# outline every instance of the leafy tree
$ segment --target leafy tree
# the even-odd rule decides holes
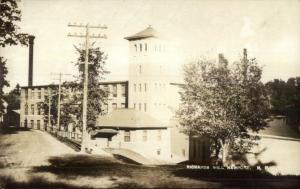
[[[80,74],[77,76],[75,81],[65,82],[62,86],[62,90],[63,90],[61,98],[61,125],[66,126],[71,123],[76,123],[79,128],[82,129],[82,117],[83,83],[85,54],[85,50],[81,48],[75,46],[76,51],[79,55],[79,56],[74,64],[78,69]],[[88,104],[87,117],[88,121],[96,121],[97,116],[105,113],[103,105],[107,104],[107,98],[106,98],[108,91],[100,86],[100,80],[103,79],[104,75],[108,73],[105,68],[105,63],[107,56],[98,48],[89,48],[89,64],[88,69],[89,73],[88,84]],[[52,95],[51,98],[53,103],[51,107],[52,120],[53,124],[56,124],[57,114],[57,109],[58,95]],[[48,112],[48,97],[46,97],[42,105],[44,112]],[[57,88],[54,90],[56,94],[59,92]],[[44,118],[48,119],[47,114]]]
[[[20,109],[20,85],[18,84],[17,83],[16,87],[7,94],[5,95],[5,99],[8,104],[8,110],[16,110]]]
[[[282,80],[278,79],[274,79],[273,81],[270,81],[265,84],[268,90],[270,100],[271,108],[273,114],[278,114],[287,116],[289,124],[293,126],[297,126],[294,128],[297,129],[296,127],[300,124],[300,120],[299,116],[300,112],[300,77],[297,77],[293,78],[289,78],[286,82]]]
[[[4,98],[3,100],[4,94],[3,89],[6,85],[8,88],[9,84],[7,80],[6,81],[6,76],[8,72],[8,71],[5,64],[6,64],[6,59],[5,61],[3,57],[0,57],[0,118],[3,115],[4,111],[4,106],[3,102]]]
[[[237,151],[241,153],[250,149],[255,138],[248,134],[251,131],[258,131],[266,126],[265,120],[268,116],[267,95],[264,86],[260,81],[262,72],[255,59],[248,60],[246,56],[238,62],[234,63],[232,69],[229,69],[227,60],[221,55],[218,64],[211,61],[205,60],[189,63],[184,66],[184,84],[182,87],[180,108],[177,113],[178,118],[186,133],[190,135],[196,135],[208,137],[212,143],[213,150],[216,157],[222,152],[222,160],[225,164],[228,150],[230,146]]]
[[[27,45],[28,39],[28,38],[27,34],[18,33],[20,28],[15,24],[21,20],[21,12],[18,8],[18,6],[16,2],[16,0],[1,0],[0,5],[0,47],[4,48],[5,46],[10,45],[18,45],[16,44],[20,43],[23,45]],[[9,86],[8,82],[6,79],[7,71],[8,73],[6,66],[6,61],[4,57],[0,56],[0,90],[0,117],[3,113],[3,106],[2,102],[3,98],[3,88]]]

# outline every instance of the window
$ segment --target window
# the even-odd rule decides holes
[[[38,91],[38,99],[41,99],[41,91]]]
[[[135,46],[135,50],[137,53],[137,44],[133,45]]]
[[[117,103],[112,103],[112,107],[113,109],[117,109]]]
[[[126,95],[126,87],[123,83],[123,85],[121,85],[122,95],[122,97],[125,97]]]
[[[31,104],[31,115],[34,115],[34,104]]]
[[[113,85],[113,97],[117,97],[117,85]]]
[[[124,142],[130,142],[130,131],[124,131]]]
[[[139,65],[139,74],[143,73],[142,72],[142,67],[143,66]]]
[[[140,102],[139,104],[139,109],[141,112],[141,106],[142,106]]]
[[[142,44],[140,44],[140,51],[142,51]]]
[[[125,103],[121,103],[121,108],[125,108]]]
[[[157,149],[157,155],[160,155],[161,154],[161,150],[159,149]]]
[[[105,93],[105,97],[108,97],[109,96],[109,92],[108,85],[105,85],[103,88],[103,89]]]
[[[25,107],[25,115],[28,115],[28,104],[26,102]]]
[[[161,141],[162,137],[162,131],[160,130],[158,130],[157,140],[160,141]]]
[[[136,104],[134,102],[134,109],[136,109]]]
[[[28,99],[28,90],[25,89],[25,99]]]
[[[32,88],[31,93],[31,99],[35,98],[34,97],[34,90]]]
[[[28,122],[26,118],[24,122],[24,127],[27,128],[28,126]]]
[[[143,141],[147,141],[147,130],[144,130],[143,133]]]
[[[134,84],[134,92],[136,92],[136,84]]]
[[[144,90],[146,93],[147,89],[147,85],[148,84],[144,83]]]
[[[139,86],[139,92],[141,92],[142,85],[140,83]]]
[[[40,104],[37,104],[37,115],[41,115],[41,109]]]
[[[30,128],[34,128],[34,120],[31,120],[30,123]]]
[[[144,104],[144,109],[145,113],[147,111],[147,107],[145,102]]]
[[[40,129],[40,120],[37,120],[37,129]]]
[[[145,42],[145,51],[147,51],[147,44]]]

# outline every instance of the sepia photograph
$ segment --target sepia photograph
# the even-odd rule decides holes
[[[293,189],[300,188],[300,0],[0,0],[0,189],[87,189],[110,188],[193,188],[228,189],[248,188]]]

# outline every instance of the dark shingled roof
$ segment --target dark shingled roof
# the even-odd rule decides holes
[[[111,114],[103,116],[99,116],[96,122],[96,127],[103,127],[108,128],[106,127],[119,128],[167,128],[168,126],[160,121],[145,113],[144,112],[133,109],[115,109]]]
[[[147,27],[147,28],[133,35],[126,37],[124,38],[130,41],[132,40],[136,40],[146,38],[155,37],[159,37],[160,35],[155,29],[150,26]]]

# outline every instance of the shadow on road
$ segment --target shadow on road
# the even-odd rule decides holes
[[[107,176],[132,177],[132,170],[142,170],[143,166],[134,165],[132,164],[128,164],[110,157],[99,156],[93,155],[85,155],[73,155],[57,156],[49,158],[48,161],[51,165],[35,167],[30,171],[37,173],[38,172],[49,172],[59,176],[65,177],[80,176],[94,176],[92,177]]]
[[[52,189],[88,189],[93,187],[83,186],[85,187],[80,187],[73,185],[61,182],[58,182],[60,181],[53,183],[54,182],[50,182],[46,179],[42,177],[36,176],[32,177],[27,181],[16,181],[13,177],[9,176],[0,176],[0,188],[11,189],[39,189],[43,188]]]
[[[3,126],[1,127],[0,128],[0,135],[11,134],[17,134],[19,132],[30,131],[30,129],[28,128],[19,127],[13,126],[5,127],[7,126]]]

